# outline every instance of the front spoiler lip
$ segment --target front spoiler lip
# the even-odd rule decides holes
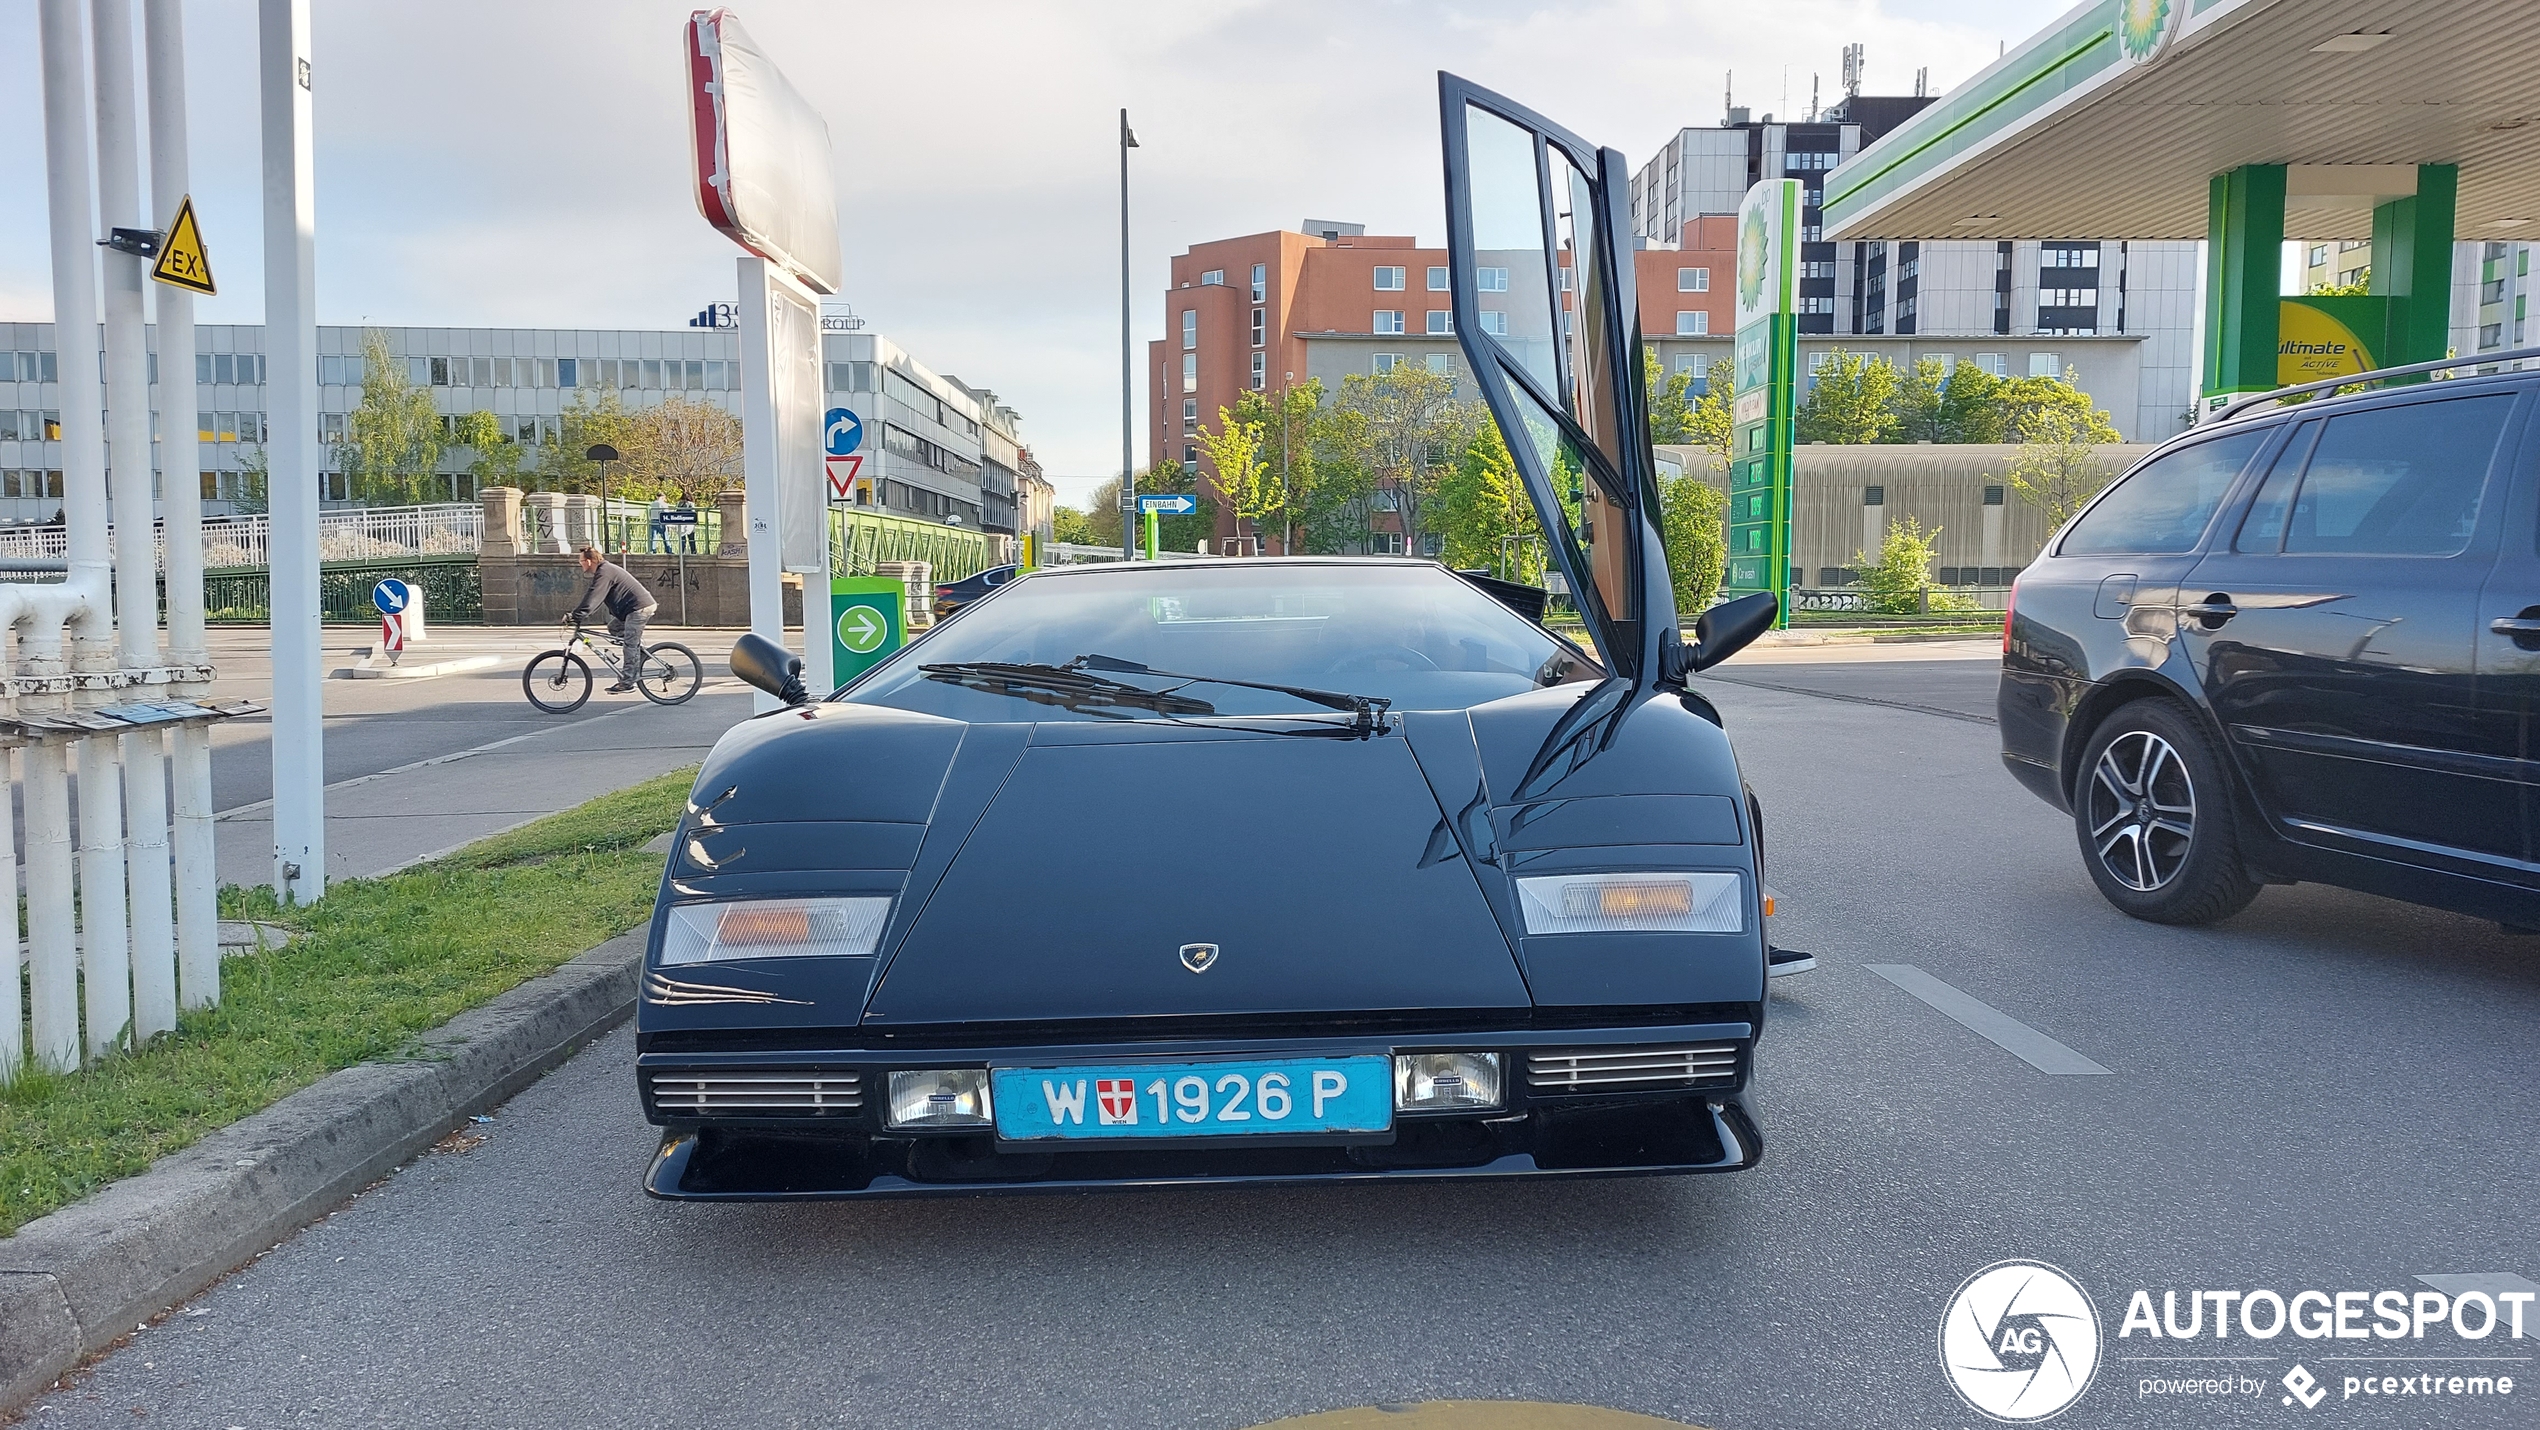
[[[1690,1096],[1707,1117],[1721,1155],[1707,1161],[1544,1167],[1532,1152],[1513,1153],[1468,1166],[1342,1169],[1305,1172],[1149,1174],[1118,1177],[1061,1177],[1032,1180],[919,1180],[894,1173],[875,1172],[856,1185],[800,1185],[719,1190],[693,1190],[684,1184],[705,1130],[690,1127],[667,1130],[645,1176],[645,1191],[656,1199],[679,1201],[776,1201],[898,1199],[951,1196],[1003,1195],[1199,1187],[1263,1187],[1314,1184],[1633,1177],[1745,1170],[1759,1163],[1764,1143],[1738,1092]]]

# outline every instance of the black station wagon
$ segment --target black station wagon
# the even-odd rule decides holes
[[[1998,707],[2005,765],[2038,796],[2072,813],[2086,868],[2107,899],[2134,917],[2179,924],[2207,923],[2243,909],[2265,884],[2315,880],[2523,926],[2540,926],[2540,752],[2534,752],[2535,695],[2540,695],[2540,504],[2531,419],[2540,373],[2504,372],[2426,382],[2440,364],[2377,374],[2416,382],[2330,397],[2307,385],[2250,401],[2161,448],[2092,501],[2018,578],[2006,622]]]

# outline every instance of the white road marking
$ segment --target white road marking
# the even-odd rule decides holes
[[[524,741],[579,728],[648,707],[650,703],[627,705],[617,709],[438,756],[328,784],[323,789],[331,792],[480,755]],[[270,809],[273,801],[269,798],[215,812],[215,822]]]
[[[2112,1071],[2047,1035],[1909,964],[1872,964],[1865,967],[1921,1001],[2045,1073],[2060,1075],[2112,1075]]]

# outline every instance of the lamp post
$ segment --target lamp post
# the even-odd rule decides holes
[[[612,518],[612,502],[610,478],[610,464],[620,460],[620,453],[609,443],[596,443],[587,449],[585,458],[601,465],[602,472],[603,520],[602,548],[605,555],[608,545],[608,534]],[[622,541],[617,554],[626,554]]]
[[[1133,518],[1136,508],[1132,429],[1132,385],[1129,230],[1128,150],[1139,146],[1123,107],[1120,111],[1119,143],[1120,149],[1122,432],[1123,451],[1120,499],[1122,518],[1124,559],[1134,559],[1137,544]]]

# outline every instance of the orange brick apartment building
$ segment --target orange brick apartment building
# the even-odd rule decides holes
[[[1295,231],[1274,231],[1195,245],[1171,261],[1165,336],[1149,345],[1150,462],[1170,459],[1203,467],[1194,435],[1247,390],[1275,392],[1288,385],[1320,378],[1328,398],[1348,373],[1375,373],[1405,361],[1461,374],[1464,363],[1452,331],[1445,249],[1421,247],[1413,237],[1367,236],[1362,225],[1308,220]],[[1713,214],[1686,224],[1676,248],[1644,247],[1635,254],[1642,332],[1670,368],[1688,368],[1699,383],[1711,358],[1728,352],[1735,216]],[[1220,516],[1220,540],[1236,535],[1230,518]],[[1479,397],[1469,381],[1458,381],[1461,396]]]

